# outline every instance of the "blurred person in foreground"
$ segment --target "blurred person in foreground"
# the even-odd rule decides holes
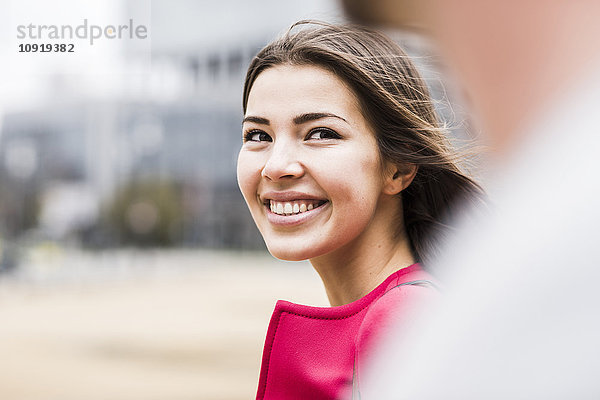
[[[257,395],[257,399],[342,399],[352,390],[359,362],[369,356],[371,345],[388,324],[390,312],[407,324],[413,319],[416,306],[435,296],[430,277],[421,264],[438,245],[435,235],[447,228],[443,223],[452,202],[480,192],[479,186],[458,167],[459,156],[452,148],[437,117],[425,83],[403,50],[382,34],[362,27],[300,21],[284,35],[261,50],[249,66],[244,87],[243,104],[243,143],[238,160],[238,182],[247,204],[271,254],[283,260],[309,260],[322,279],[331,307],[314,307],[282,301],[277,302],[267,333]]]
[[[344,0],[349,15],[363,22],[420,30],[431,35],[466,90],[475,115],[494,153],[495,164],[486,187],[494,207],[492,213],[474,223],[467,222],[435,264],[442,265],[449,283],[443,295],[443,305],[404,340],[388,337],[367,375],[362,377],[362,399],[600,399],[600,247],[598,229],[600,222],[600,127],[597,116],[600,105],[600,1],[535,0],[507,1],[457,0],[374,1]]]

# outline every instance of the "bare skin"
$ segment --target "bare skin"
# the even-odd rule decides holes
[[[371,249],[359,249],[346,255],[337,255],[329,254],[309,260],[322,279],[329,301],[332,306],[344,305],[362,298],[376,287],[390,275],[401,268],[414,264],[415,260],[411,254],[407,238],[403,237],[399,242],[392,243],[384,238],[377,244],[372,245]]]

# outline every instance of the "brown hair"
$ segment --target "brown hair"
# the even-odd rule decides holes
[[[301,65],[317,65],[334,73],[353,89],[362,106],[363,114],[374,130],[382,159],[394,162],[399,168],[412,163],[419,168],[411,184],[398,195],[402,202],[403,215],[399,216],[397,233],[401,233],[405,228],[415,258],[420,261],[426,260],[437,248],[437,242],[448,227],[444,222],[449,217],[450,207],[455,201],[469,199],[483,194],[479,185],[459,169],[457,163],[461,158],[452,148],[436,114],[426,85],[407,55],[397,44],[383,35],[367,28],[353,25],[335,25],[312,21],[300,21],[293,25],[284,36],[265,46],[251,62],[246,75],[243,94],[243,109],[245,113],[250,91],[258,75],[267,68],[280,64]],[[317,26],[294,31],[297,26],[308,24]]]

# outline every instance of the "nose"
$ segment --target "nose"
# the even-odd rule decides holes
[[[281,142],[274,145],[271,150],[268,158],[261,172],[261,176],[273,181],[278,181],[284,179],[292,179],[301,177],[304,173],[304,169],[298,158],[298,152],[286,142]]]

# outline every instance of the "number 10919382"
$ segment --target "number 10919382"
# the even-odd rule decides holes
[[[37,52],[42,53],[59,52],[63,53],[68,52],[75,52],[74,48],[74,44],[49,44],[51,43],[43,44],[33,44],[28,43],[24,44],[18,44],[19,49],[18,52],[23,53],[28,53]]]

